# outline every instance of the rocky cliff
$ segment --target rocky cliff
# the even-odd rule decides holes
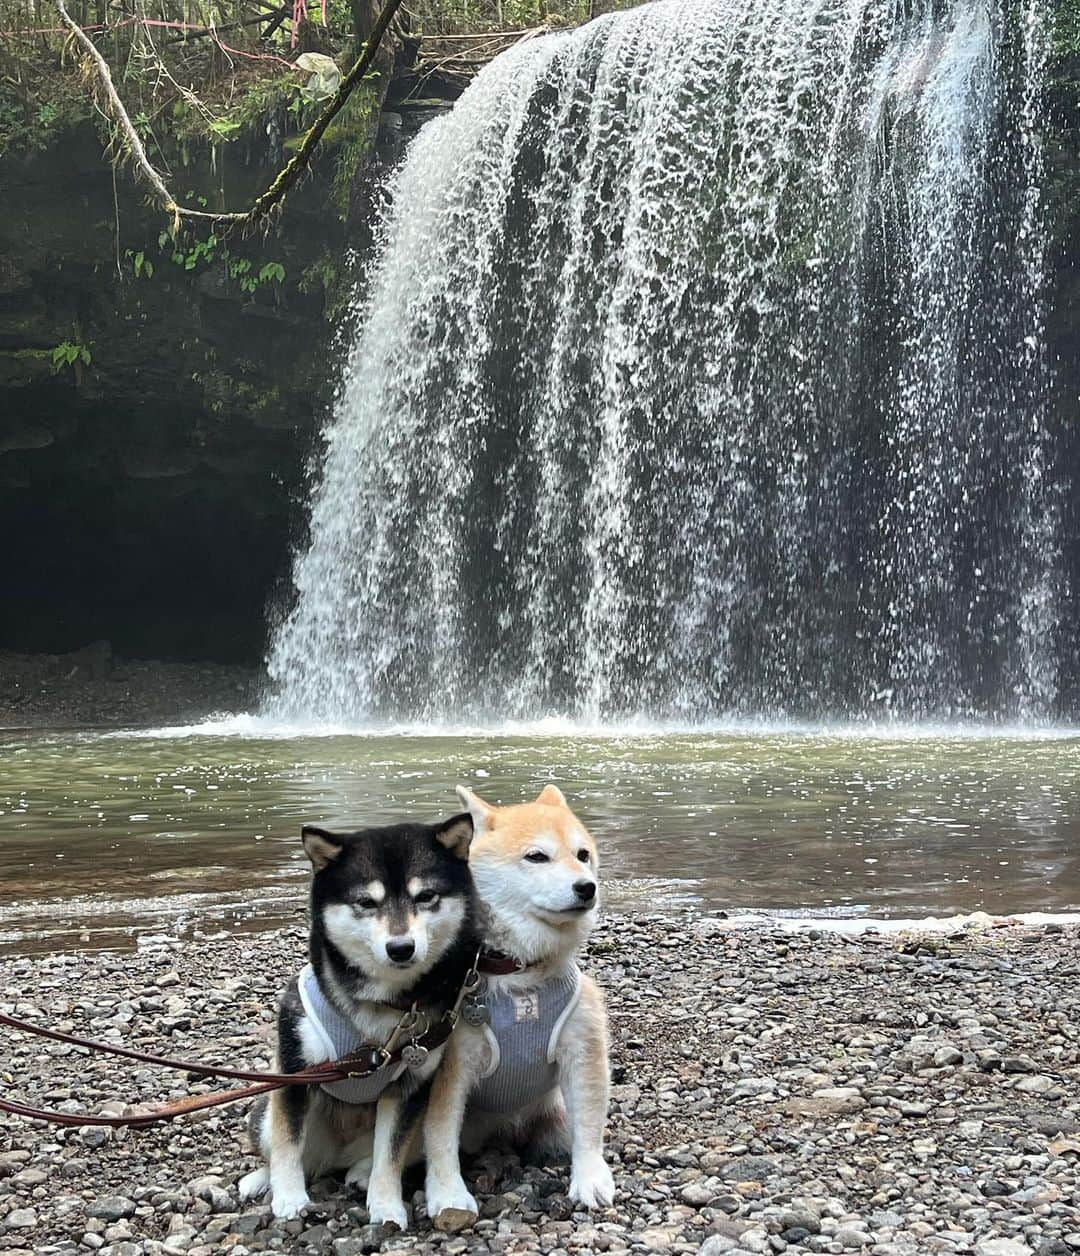
[[[6,537],[5,596],[0,604],[0,648],[62,652],[102,637],[128,655],[253,661],[261,656],[266,609],[287,567],[290,536],[302,526],[303,485],[313,442],[334,390],[337,363],[370,236],[372,204],[383,171],[400,151],[402,116],[373,110],[368,126],[337,133],[269,236],[242,240],[189,239],[176,246],[129,176],[103,161],[101,139],[90,122],[63,129],[34,152],[7,152],[0,160],[4,212],[0,217],[0,524]],[[160,155],[190,203],[242,207],[265,186],[287,158],[272,114],[242,140],[192,152],[176,147]]]

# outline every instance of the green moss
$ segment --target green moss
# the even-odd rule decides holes
[[[340,252],[328,253],[323,254],[303,272],[298,283],[299,290],[306,293],[322,292],[324,299],[323,316],[326,321],[337,326],[345,316],[355,288],[355,273]]]
[[[226,99],[216,103],[210,100],[212,118],[179,100],[173,107],[175,133],[182,138],[218,144],[262,134],[270,120],[276,117],[283,131],[299,135],[311,124],[318,111],[318,105],[306,99],[301,90],[301,80],[277,69],[261,70],[262,77],[250,79]]]
[[[32,361],[51,362],[53,350],[49,349],[33,349],[25,348],[17,350],[0,349],[0,356],[19,361]]]
[[[71,79],[64,81],[58,78],[49,87],[47,94],[20,85],[9,79],[0,79],[0,157],[43,151],[63,132],[85,121],[91,114],[90,102],[81,84]]]
[[[237,374],[230,374],[215,368],[197,375],[197,382],[201,385],[208,411],[214,414],[231,414],[238,411],[249,416],[256,416],[272,411],[280,411],[283,405],[282,393],[278,385],[255,384]],[[240,368],[249,367],[253,376],[259,373],[253,363],[240,362]]]
[[[353,186],[357,176],[366,163],[371,153],[378,127],[382,90],[377,79],[360,84],[346,104],[333,128],[340,138],[340,151],[337,158],[331,196],[333,203],[343,221],[348,214]]]
[[[91,351],[86,345],[66,341],[54,347],[45,349],[33,348],[25,348],[14,350],[0,349],[0,355],[10,360],[46,364],[56,372],[65,366],[74,366],[78,364],[89,366],[92,361]]]
[[[303,271],[298,283],[299,290],[307,294],[318,291],[328,294],[335,289],[340,277],[339,260],[330,254],[325,253]]]

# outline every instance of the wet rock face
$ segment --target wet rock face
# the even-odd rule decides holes
[[[331,154],[291,200],[282,228],[268,237],[229,243],[229,256],[202,254],[188,267],[192,241],[178,264],[171,241],[158,241],[165,224],[123,172],[114,181],[93,130],[66,135],[44,153],[0,160],[5,209],[0,219],[0,527],[5,537],[5,590],[0,617],[0,646],[60,652],[105,637],[124,653],[244,661],[261,655],[266,606],[284,573],[308,456],[336,377],[336,324],[327,290],[343,289],[345,227],[330,195],[334,166]],[[212,173],[204,151],[197,159],[201,175],[173,165],[176,187],[213,205],[245,206],[283,160],[268,140],[260,146],[222,148]],[[270,261],[284,273],[244,286]]]

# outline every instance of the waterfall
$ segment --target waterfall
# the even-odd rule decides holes
[[[1045,718],[1054,712],[1061,576],[1058,497],[1047,431],[1039,129],[1046,56],[1038,0],[664,0],[518,45],[485,68],[451,112],[422,130],[393,181],[381,245],[312,496],[309,542],[295,558],[296,605],[275,631],[269,662],[276,713],[326,720],[566,716],[603,721],[639,714],[690,722],[736,713],[794,717]]]

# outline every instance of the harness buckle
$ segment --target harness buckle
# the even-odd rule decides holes
[[[371,1067],[363,1071],[350,1070],[345,1074],[349,1078],[354,1079],[367,1077],[389,1064],[392,1058],[390,1053],[385,1047],[371,1048],[369,1058]]]

